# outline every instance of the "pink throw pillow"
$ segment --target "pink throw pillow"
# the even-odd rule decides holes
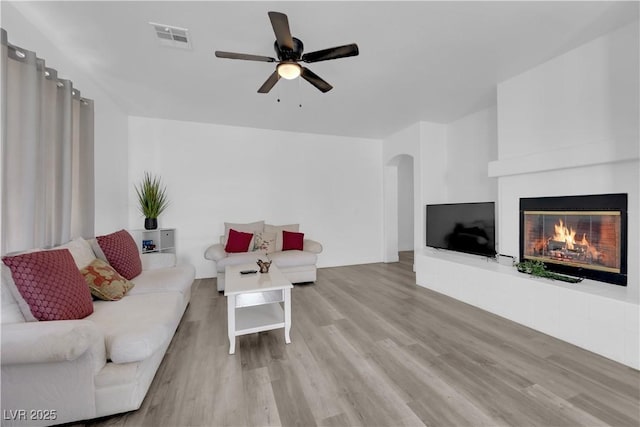
[[[304,233],[292,232],[287,231],[283,229],[283,251],[292,250],[298,250],[302,251],[303,249]]]
[[[253,237],[253,233],[246,233],[230,229],[229,232],[229,236],[225,248],[225,252],[230,253],[248,252],[251,241]]]
[[[73,258],[68,249],[62,249],[27,253],[14,256],[2,257],[3,261],[10,269],[17,289],[31,313],[22,313],[31,320],[68,320],[84,318],[93,312],[93,304],[90,291]]]
[[[121,275],[126,279],[130,280],[139,275],[142,271],[142,265],[140,255],[138,251],[137,246],[131,235],[125,230],[121,230],[112,234],[96,237],[96,240],[110,265]]]

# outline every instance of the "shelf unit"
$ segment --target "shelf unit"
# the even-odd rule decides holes
[[[140,253],[176,253],[175,248],[175,228],[160,228],[155,230],[137,229],[131,231]],[[153,249],[145,248],[144,243],[146,241],[152,241],[155,246]]]

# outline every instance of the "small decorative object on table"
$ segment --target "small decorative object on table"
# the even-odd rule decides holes
[[[260,273],[268,273],[269,271],[270,266],[272,262],[273,261],[263,261],[259,259],[257,262],[257,264],[260,268]]]
[[[548,278],[554,280],[558,280],[570,283],[578,283],[582,281],[582,278],[577,278],[551,272],[546,270],[546,267],[544,263],[540,261],[534,261],[528,260],[516,264],[517,271],[539,277]]]

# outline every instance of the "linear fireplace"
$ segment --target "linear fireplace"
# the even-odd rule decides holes
[[[529,198],[520,198],[520,260],[538,260],[544,262],[548,269],[570,275],[592,279],[623,286],[627,285],[627,194],[607,194],[599,195]]]

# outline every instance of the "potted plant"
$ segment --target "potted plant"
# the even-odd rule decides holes
[[[141,212],[145,217],[145,229],[149,230],[153,230],[157,228],[157,217],[165,210],[169,203],[166,194],[166,187],[163,186],[159,177],[154,177],[150,172],[145,172],[144,177],[139,187],[134,185],[137,195],[139,203],[139,208]]]
[[[527,261],[520,262],[516,264],[517,271],[539,277],[548,278],[554,280],[559,280],[570,283],[578,283],[582,281],[582,278],[577,278],[555,273],[548,271],[544,263],[540,261],[535,260],[525,260]]]

